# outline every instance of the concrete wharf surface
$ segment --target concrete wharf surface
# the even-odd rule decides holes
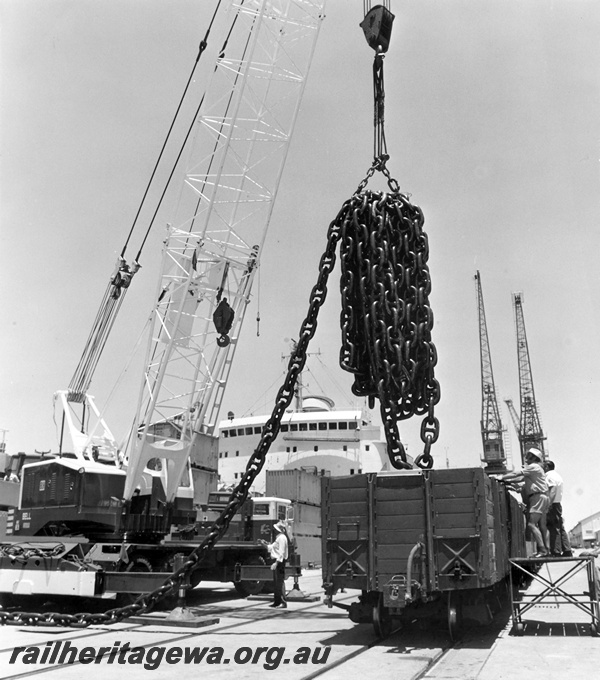
[[[377,639],[371,625],[352,623],[342,609],[326,607],[322,602],[290,602],[286,610],[269,608],[270,599],[239,599],[231,586],[203,583],[191,593],[188,602],[190,610],[199,615],[218,619],[218,623],[198,628],[126,621],[110,626],[95,626],[85,629],[0,626],[0,680],[35,677],[68,680],[85,676],[86,680],[172,678],[258,679],[266,674],[291,680],[349,680],[360,677],[396,680],[511,680],[518,678],[553,680],[592,678],[600,676],[600,639],[590,635],[590,618],[575,606],[558,606],[547,600],[524,615],[524,636],[513,636],[510,606],[505,606],[489,625],[473,624],[454,645],[444,624],[407,627],[396,631],[383,641]],[[76,647],[79,655],[87,646],[96,654],[104,646],[104,657],[81,663],[48,663],[49,657],[60,641],[59,651]],[[320,570],[305,571],[299,583],[304,592],[322,596]],[[82,611],[81,603],[69,606],[40,600],[27,609],[38,611]],[[196,664],[184,661],[185,649],[206,649],[202,662]],[[574,578],[572,589],[587,590],[585,571]],[[336,595],[336,601],[349,603],[356,599],[356,590]],[[321,658],[328,646],[330,650],[325,663],[312,663],[316,649]],[[122,650],[126,643],[130,649],[109,661],[109,650]],[[134,647],[143,648],[134,653],[143,655],[143,663],[131,663]],[[10,663],[15,647],[26,647]],[[554,564],[551,569],[565,569],[564,565]],[[46,663],[40,663],[46,649]],[[540,588],[534,581],[531,588]]]

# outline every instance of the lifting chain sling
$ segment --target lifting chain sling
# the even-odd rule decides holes
[[[341,322],[342,330],[341,367],[354,374],[353,394],[368,397],[371,408],[378,397],[391,466],[400,469],[412,468],[399,437],[397,422],[418,415],[426,415],[420,428],[425,451],[414,461],[419,467],[430,468],[434,463],[429,449],[439,436],[439,423],[434,414],[434,408],[440,398],[440,387],[434,376],[437,355],[431,336],[433,314],[428,301],[431,285],[428,267],[428,241],[423,229],[423,213],[397,189],[395,180],[388,178],[391,193],[359,190],[339,213],[342,305]],[[374,168],[386,173],[385,161],[374,163]]]
[[[428,267],[428,241],[423,229],[424,218],[421,209],[412,205],[388,170],[383,125],[383,54],[390,40],[378,35],[368,41],[376,50],[374,66],[375,116],[375,158],[366,175],[351,198],[346,201],[328,228],[326,249],[320,260],[318,279],[310,294],[309,308],[290,358],[285,379],[278,392],[273,410],[263,429],[259,444],[251,456],[241,480],[230,496],[227,505],[202,542],[161,586],[150,593],[142,595],[132,604],[100,613],[33,613],[0,611],[0,624],[81,627],[111,624],[152,609],[156,603],[188,582],[189,577],[225,533],[232,519],[249,495],[251,486],[263,467],[270,447],[279,432],[282,418],[292,401],[298,377],[305,365],[309,343],[316,332],[318,313],[326,298],[328,280],[335,264],[338,242],[340,246],[341,273],[340,288],[342,297],[340,366],[354,374],[353,394],[368,397],[371,408],[378,397],[391,465],[398,470],[412,468],[399,435],[397,423],[414,415],[424,415],[420,434],[425,447],[414,463],[425,470],[434,466],[430,448],[439,438],[439,423],[433,411],[440,398],[440,387],[434,376],[437,354],[431,338],[433,314],[428,301],[431,285]],[[367,182],[378,170],[386,177],[390,193],[366,191]],[[369,14],[381,11],[378,5],[366,16],[362,25],[366,35],[370,27]],[[392,14],[379,22],[391,30]]]

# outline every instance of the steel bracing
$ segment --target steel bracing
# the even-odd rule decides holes
[[[513,401],[510,399],[506,399],[505,401],[512,421],[517,435],[518,437],[520,434],[520,418],[516,411],[514,407]]]
[[[129,454],[130,470],[124,496],[129,498],[140,481],[146,463],[154,457],[167,460],[166,502],[172,500],[197,435],[213,432],[271,216],[323,14],[325,0],[249,0],[232,3],[233,18],[226,48],[218,57],[211,82],[203,100],[176,215],[164,246],[162,271],[153,318],[153,330],[148,347],[145,376],[137,411],[137,437]],[[214,309],[225,298],[234,315],[227,347],[216,343],[221,337],[213,322]],[[161,434],[156,434],[159,423],[169,423]]]
[[[478,270],[475,275],[478,310],[480,348],[481,380],[482,399],[481,424],[481,431],[483,447],[483,458],[488,470],[504,470],[506,459],[503,438],[504,429],[501,420],[494,380],[482,289],[480,274]]]
[[[523,463],[527,448],[536,447],[542,452],[543,459],[545,459],[544,436],[535,396],[528,344],[526,335],[521,293],[513,293],[513,302],[514,306],[517,343],[519,378],[520,402],[519,439],[520,444],[521,456]]]

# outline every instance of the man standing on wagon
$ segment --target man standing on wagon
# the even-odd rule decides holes
[[[530,448],[525,455],[525,463],[521,471],[509,473],[501,477],[502,481],[516,482],[524,481],[524,495],[527,505],[527,526],[537,546],[537,551],[533,557],[545,557],[550,553],[547,543],[546,514],[549,506],[548,485],[542,464],[542,452],[536,448]]]
[[[546,472],[546,478],[549,488],[549,507],[547,515],[547,524],[549,536],[549,548],[552,556],[557,557],[570,557],[573,555],[568,535],[565,529],[562,514],[563,479],[555,469],[554,461],[548,460],[544,464],[544,468]]]

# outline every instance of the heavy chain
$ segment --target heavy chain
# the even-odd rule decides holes
[[[58,556],[65,552],[65,546],[61,543],[49,547],[42,544],[37,544],[26,543],[22,544],[8,544],[0,545],[0,557],[7,557],[11,562],[15,563],[25,564],[31,559],[37,558],[44,559],[50,559]]]
[[[342,344],[340,355],[341,367],[355,374],[353,393],[379,399],[390,460],[395,468],[410,468],[398,431],[397,422],[416,414],[427,414],[420,429],[425,451],[415,461],[422,467],[432,467],[431,446],[438,438],[439,424],[432,411],[440,396],[439,385],[434,377],[436,351],[431,339],[433,316],[428,301],[431,284],[427,267],[428,249],[421,210],[409,202],[385,167],[386,156],[376,160],[353,196],[346,202],[329,226],[326,249],[320,260],[318,280],[311,292],[308,311],[289,361],[286,378],[277,395],[273,412],[263,428],[260,441],[227,505],[203,541],[159,588],[141,596],[132,604],[100,613],[65,614],[56,612],[38,613],[0,611],[0,623],[14,625],[63,626],[82,628],[92,625],[107,625],[150,610],[163,598],[179,589],[225,533],[231,520],[248,497],[251,486],[263,467],[270,447],[279,432],[282,418],[293,398],[298,377],[306,362],[308,346],[316,331],[318,313],[326,298],[328,279],[335,265],[337,245],[340,241],[342,310],[341,318]],[[368,179],[378,170],[386,175],[391,193],[364,192]]]
[[[92,625],[106,625],[116,623],[125,618],[147,612],[166,596],[178,590],[227,530],[230,522],[248,496],[252,484],[264,465],[268,451],[279,431],[282,418],[292,401],[297,380],[306,362],[308,345],[316,331],[318,312],[325,300],[327,292],[327,281],[335,263],[335,252],[339,234],[339,225],[334,220],[329,229],[327,248],[320,261],[318,280],[311,293],[308,313],[301,327],[300,338],[291,355],[285,380],[278,392],[272,414],[263,428],[260,441],[247,464],[244,474],[237,487],[231,494],[227,505],[203,541],[186,559],[180,568],[167,578],[165,582],[151,593],[142,595],[132,604],[100,613],[61,614],[56,612],[38,613],[0,611],[0,623],[12,625],[63,626],[82,628]]]
[[[398,469],[411,467],[400,439],[397,423],[414,415],[426,415],[421,427],[421,438],[424,443],[424,450],[414,463],[425,468],[432,468],[431,446],[439,437],[439,423],[434,414],[434,407],[440,400],[440,387],[434,376],[437,354],[431,338],[433,315],[428,299],[431,283],[428,267],[428,241],[423,229],[424,218],[421,209],[410,203],[386,168],[387,156],[377,157],[354,196],[338,217],[341,221],[341,239],[342,347],[340,357],[341,367],[355,375],[352,391],[359,396],[368,396],[372,407],[376,396],[379,401],[390,461]],[[390,193],[365,191],[366,184],[375,171],[381,171],[387,177]]]

